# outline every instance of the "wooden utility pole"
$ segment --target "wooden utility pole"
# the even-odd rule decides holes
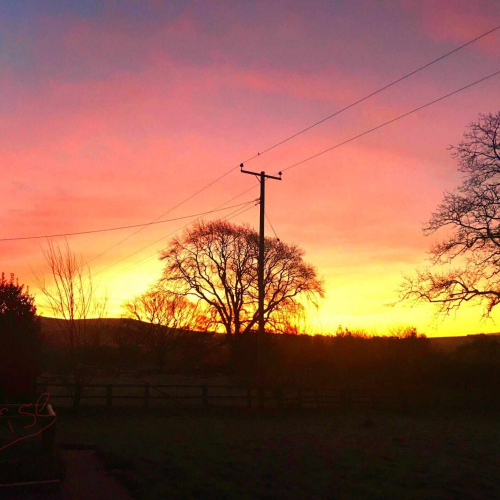
[[[268,179],[281,180],[282,173],[279,171],[279,177],[268,175],[267,176],[263,170],[260,173],[243,170],[243,162],[240,167],[242,173],[249,174],[256,176],[260,182],[260,221],[259,244],[258,275],[258,307],[259,329],[259,337],[262,338],[264,334],[264,298],[265,294],[264,285],[264,259],[265,237],[265,180]]]

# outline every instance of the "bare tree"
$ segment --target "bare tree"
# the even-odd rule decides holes
[[[471,125],[464,135],[464,140],[457,145],[449,147],[458,161],[459,169],[464,175],[463,183],[452,192],[445,193],[444,199],[424,228],[424,234],[431,234],[446,227],[451,235],[431,248],[430,255],[431,264],[439,269],[437,272],[430,268],[417,272],[416,276],[406,276],[401,288],[401,298],[418,302],[425,301],[438,305],[438,313],[447,314],[456,310],[466,303],[479,303],[484,305],[484,317],[489,316],[494,307],[500,303],[500,112],[496,114],[479,115],[479,120]]]
[[[47,249],[43,251],[45,259],[49,269],[49,280],[45,279],[45,274],[35,274],[35,282],[45,299],[45,307],[56,319],[59,331],[66,343],[71,372],[75,382],[74,405],[78,409],[83,389],[90,383],[93,376],[93,371],[89,361],[89,351],[93,348],[99,347],[101,340],[101,321],[105,315],[107,299],[97,293],[90,270],[81,257],[77,257],[66,242],[62,247],[49,241]]]
[[[156,286],[141,295],[137,296],[132,300],[124,303],[124,317],[138,320],[140,322],[136,329],[137,338],[141,344],[156,354],[157,362],[159,367],[165,366],[167,352],[174,351],[179,341],[186,330],[207,331],[210,326],[210,320],[198,304],[194,303],[186,298],[160,286]]]
[[[418,333],[418,331],[416,327],[409,325],[397,325],[389,328],[388,330],[390,337],[394,338],[405,339],[420,339],[427,338],[426,334],[422,334]]]
[[[258,284],[257,269],[259,242],[258,234],[248,227],[234,225],[226,221],[202,222],[185,231],[182,237],[175,238],[161,257],[166,263],[162,281],[166,286],[175,288],[179,294],[193,297],[206,303],[210,311],[216,314],[219,323],[230,338],[251,331],[258,321]],[[266,238],[265,245],[264,281],[265,291],[265,323],[269,326],[270,318],[279,311],[287,310],[290,314],[303,312],[302,300],[316,304],[318,297],[324,297],[323,281],[319,280],[315,268],[303,261],[304,252],[295,245],[288,245],[271,238]]]
[[[303,304],[299,303],[292,303],[285,307],[278,308],[269,316],[268,325],[268,329],[276,333],[297,335],[306,333],[308,329],[307,324],[307,318]]]

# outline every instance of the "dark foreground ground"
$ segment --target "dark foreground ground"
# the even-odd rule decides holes
[[[303,498],[498,498],[500,494],[500,429],[497,414],[478,413],[452,414],[399,415],[392,413],[308,414],[280,415],[276,414],[258,415],[228,413],[196,414],[191,412],[168,415],[99,414],[76,417],[59,415],[57,429],[58,441],[97,446],[108,473],[117,476],[130,490],[135,498],[153,499],[164,498],[200,499]]]

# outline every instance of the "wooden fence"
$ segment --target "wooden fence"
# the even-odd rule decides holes
[[[80,406],[103,406],[110,407],[119,406],[124,407],[129,406],[146,408],[175,406],[208,408],[213,407],[268,408],[285,408],[338,409],[351,407],[364,408],[372,408],[380,399],[368,391],[326,390],[316,390],[296,388],[272,388],[219,385],[206,385],[163,384],[155,385],[147,383],[143,384],[90,384],[83,389]],[[75,384],[42,382],[38,388],[38,392],[49,392],[51,403],[57,402],[57,407],[72,406]],[[399,405],[405,401],[394,402]]]

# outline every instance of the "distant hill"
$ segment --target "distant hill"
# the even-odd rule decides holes
[[[472,334],[464,336],[444,337],[439,337],[429,338],[431,342],[432,347],[438,350],[445,352],[449,352],[454,350],[461,346],[465,345],[472,342],[472,341],[480,336],[485,335],[489,338],[494,338],[500,342],[500,333],[493,333],[491,334]]]
[[[65,345],[65,341],[62,335],[60,324],[62,320],[41,316],[41,323],[42,333],[44,336],[44,342],[50,347],[56,349],[62,349]],[[471,342],[481,334],[471,334],[473,335],[446,337],[429,337],[432,347],[438,350],[446,352],[450,352],[463,345]],[[110,328],[123,320],[119,318],[107,318],[100,320],[90,319],[86,321],[91,324],[97,321],[101,321],[105,327]],[[500,341],[500,333],[488,334],[488,337],[493,337]],[[142,323],[138,320],[130,319],[127,321]],[[199,332],[189,332],[195,334]]]
[[[41,330],[43,338],[43,342],[50,347],[55,349],[59,349],[64,347],[64,340],[62,336],[58,325],[60,320],[53,318],[40,316]]]
[[[66,343],[63,332],[65,320],[40,316],[41,324],[41,329],[45,345],[53,349],[61,349],[65,347]],[[105,318],[101,319],[89,319],[85,321],[91,326],[99,321],[104,329],[109,330],[116,325],[125,320],[122,318]],[[135,319],[126,319],[127,322],[140,324],[145,323]],[[185,333],[197,334],[200,332],[190,331]]]
[[[44,341],[45,344],[54,349],[60,349],[65,347],[65,340],[62,332],[63,326],[66,320],[64,320],[48,317],[40,316],[41,324],[41,329]],[[87,319],[87,323],[91,325],[97,323],[98,321],[102,323],[105,328],[110,328],[123,320],[119,318],[105,318],[100,320],[94,319]],[[132,322],[140,322],[137,320],[129,319]],[[82,321],[81,319],[76,321]]]

